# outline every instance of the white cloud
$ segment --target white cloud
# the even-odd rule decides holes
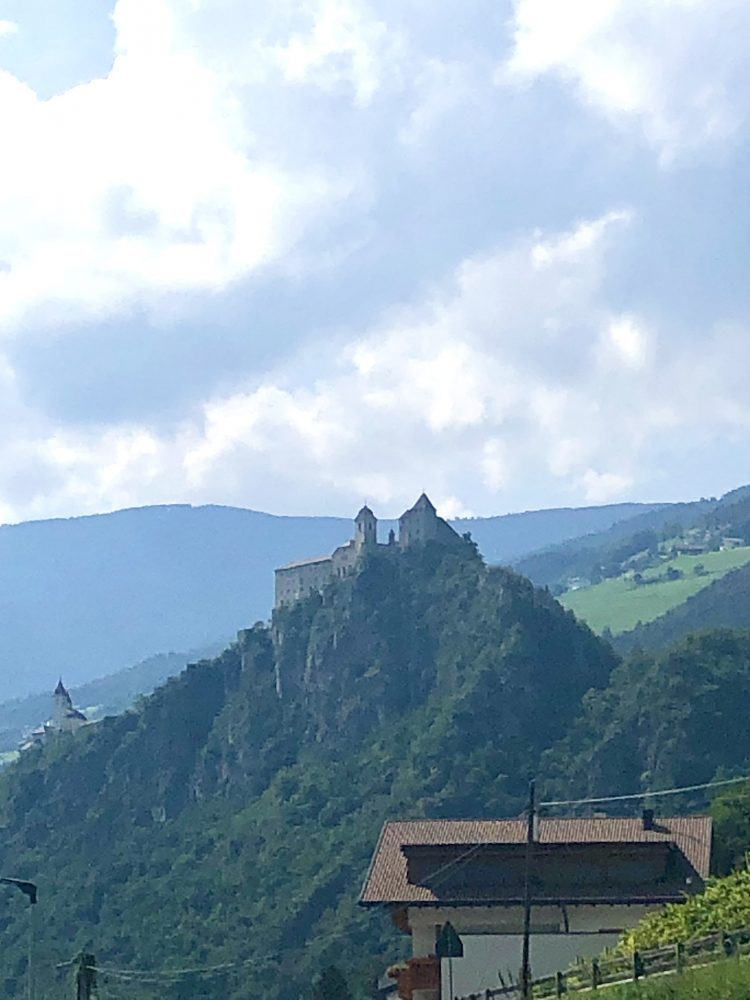
[[[743,375],[750,366],[748,339],[742,328],[717,328],[700,365],[662,344],[658,330],[635,314],[608,307],[603,279],[610,247],[619,241],[630,216],[614,211],[558,234],[537,233],[462,263],[418,302],[386,316],[343,348],[339,341],[319,346],[313,368],[308,354],[265,376],[261,384],[205,403],[198,418],[186,418],[169,432],[130,423],[87,432],[27,424],[27,435],[0,442],[0,496],[6,497],[5,517],[22,510],[35,515],[177,500],[234,502],[289,512],[347,506],[367,498],[392,513],[426,487],[448,513],[497,512],[528,494],[551,503],[608,501],[629,496],[653,476],[653,456],[693,441],[700,450],[714,440],[741,441],[750,431],[750,412]],[[37,476],[10,482],[31,454],[35,459]],[[5,369],[5,385],[13,387],[12,371]]]
[[[404,46],[397,33],[392,33],[385,21],[376,18],[368,5],[357,0],[317,0],[307,5],[309,13],[309,30],[294,33],[286,42],[275,49],[275,55],[286,79],[295,83],[313,83],[328,93],[335,93],[344,85],[351,88],[357,105],[368,105],[391,72],[399,72]]]
[[[291,269],[332,267],[361,245],[362,234],[307,254],[304,243],[318,226],[322,228],[376,196],[370,126],[389,136],[393,147],[425,142],[438,120],[461,100],[460,70],[420,50],[402,27],[377,15],[377,7],[363,0],[277,0],[249,5],[241,1],[119,0],[114,4],[115,58],[109,74],[44,101],[27,85],[0,69],[0,123],[5,154],[0,162],[0,335],[31,321],[53,325],[124,313],[136,306],[151,311],[162,293],[224,290],[233,282],[273,265]],[[324,126],[335,107],[346,142]],[[389,131],[382,132],[379,105],[388,99]]]
[[[18,30],[18,26],[17,23],[9,20],[0,20],[0,38],[7,37],[16,34]]]
[[[582,101],[619,123],[631,122],[640,127],[665,164],[687,151],[724,141],[735,134],[748,113],[748,81],[744,40],[750,31],[750,8],[733,0],[580,0],[564,5],[555,0],[515,0],[512,26],[514,45],[510,58],[497,75],[498,82],[528,81],[553,73],[572,85]]]
[[[591,503],[606,503],[620,498],[633,484],[633,477],[611,472],[599,472],[588,468],[582,476],[585,489],[584,498]]]
[[[110,428],[103,437],[56,432],[33,444],[43,463],[55,470],[69,499],[96,509],[106,502],[128,503],[128,492],[167,500],[171,494],[209,500],[220,481],[223,498],[241,502],[249,482],[259,477],[276,496],[288,493],[287,508],[293,508],[300,493],[369,495],[375,502],[401,503],[427,485],[453,512],[467,509],[467,489],[494,504],[518,476],[565,479],[564,489],[615,493],[629,483],[628,474],[609,471],[611,448],[620,437],[623,450],[618,460],[627,465],[635,458],[626,436],[592,414],[602,332],[619,326],[598,299],[602,260],[625,216],[614,213],[556,236],[526,239],[494,253],[465,261],[420,304],[405,308],[354,341],[342,353],[336,345],[320,355],[316,370],[288,368],[282,378],[204,405],[201,422],[185,422],[172,434],[158,436],[144,427]],[[607,406],[615,406],[623,391],[632,392],[627,364],[612,387]],[[569,376],[561,378],[557,357],[573,357]],[[539,245],[547,247],[545,267],[539,268]],[[551,326],[544,322],[551,314],[558,321]],[[45,503],[60,503],[53,494]]]
[[[7,72],[0,71],[0,125],[5,153],[0,164],[0,263],[0,333],[17,328],[32,314],[57,321],[122,312],[134,302],[148,302],[153,293],[206,289],[215,291],[289,253],[316,221],[337,211],[358,181],[332,158],[293,162],[261,137],[266,120],[267,87],[306,83],[326,89],[348,80],[354,102],[367,102],[380,84],[380,75],[396,56],[382,24],[368,17],[365,5],[324,0],[289,19],[286,42],[263,34],[238,0],[223,5],[227,37],[234,29],[244,44],[232,40],[229,56],[219,60],[200,34],[202,11],[178,0],[118,0],[113,14],[117,35],[116,56],[110,74],[45,101]],[[307,36],[295,29],[300,21],[310,22]]]
[[[0,519],[80,512],[156,501],[230,502],[283,511],[344,510],[364,497],[395,512],[424,488],[450,513],[656,494],[664,453],[723,440],[745,442],[750,426],[743,374],[750,366],[744,329],[717,326],[701,336],[667,329],[669,305],[639,306],[634,269],[613,289],[623,242],[633,261],[651,219],[630,190],[612,189],[597,163],[579,173],[569,145],[560,174],[555,123],[536,113],[533,89],[493,91],[490,75],[502,46],[483,7],[474,26],[421,3],[382,5],[360,0],[117,0],[115,60],[108,74],[46,101],[9,73],[0,71],[0,122],[6,154],[0,162],[0,350],[0,486]],[[506,85],[556,74],[596,111],[640,129],[664,160],[731,136],[745,115],[747,90],[738,61],[745,13],[724,0],[553,2],[517,0],[512,53],[500,76]],[[146,315],[139,346],[153,368],[147,337],[158,339],[177,300],[184,324],[173,339],[196,354],[180,371],[197,384],[163,415],[114,419],[103,402],[70,424],[24,376],[21,340],[44,349],[46,336],[68,344],[76,323],[88,321],[80,350],[121,338],[107,377],[136,380],[142,369],[127,356],[132,328]],[[238,369],[203,384],[199,366],[226,347],[205,301],[234,314],[225,353]],[[311,341],[296,355],[289,349],[285,324],[292,312]],[[264,338],[270,343],[268,367],[239,349]],[[190,328],[193,292],[199,290],[205,334]],[[563,198],[542,189],[576,173]],[[717,8],[723,17],[721,45],[707,29]],[[549,163],[538,164],[537,130],[549,144]],[[571,132],[590,126],[589,114],[578,114]],[[252,314],[257,289],[267,312]],[[116,323],[123,315],[133,321],[123,334]],[[104,333],[86,339],[99,319]],[[295,284],[292,306],[282,295]]]

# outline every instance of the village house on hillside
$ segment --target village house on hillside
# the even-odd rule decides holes
[[[395,925],[411,937],[412,958],[395,972],[402,1000],[439,1000],[441,993],[441,962],[436,956],[436,943],[442,928],[448,921],[463,939],[464,957],[454,960],[454,995],[465,995],[499,987],[498,970],[508,970],[517,977],[521,961],[527,823],[523,820],[421,820],[385,823],[360,898],[362,907],[389,907]],[[702,890],[710,868],[712,820],[704,816],[655,819],[651,810],[644,810],[642,818],[540,818],[533,843],[531,964],[533,976],[544,976],[565,968],[578,956],[595,956],[648,913]]]
[[[436,509],[424,492],[413,506],[399,517],[398,540],[392,530],[386,544],[379,543],[377,536],[377,517],[367,505],[363,506],[354,519],[354,536],[349,542],[336,548],[332,554],[295,562],[275,570],[275,607],[280,609],[323,589],[331,580],[349,575],[355,570],[364,553],[377,549],[403,549],[430,541],[453,544],[459,537],[447,522],[437,515]]]

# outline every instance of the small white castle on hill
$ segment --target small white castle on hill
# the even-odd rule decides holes
[[[57,733],[74,732],[88,722],[87,717],[79,710],[74,707],[71,696],[60,679],[54,692],[54,708],[52,717],[26,735],[19,746],[19,750],[23,751],[42,744],[51,736]]]
[[[355,571],[363,554],[374,549],[404,549],[431,541],[453,544],[459,537],[448,523],[437,515],[436,509],[424,492],[413,506],[399,517],[398,541],[391,529],[386,545],[377,541],[377,517],[367,505],[363,506],[354,519],[355,531],[352,540],[335,549],[331,555],[298,561],[275,570],[275,608],[287,606],[315,592],[320,592],[332,579],[344,577]]]

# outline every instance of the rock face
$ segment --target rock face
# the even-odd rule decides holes
[[[154,969],[252,960],[253,973],[163,987],[162,999],[189,1000],[194,996],[249,1000],[263,981],[264,996],[285,1000],[302,995],[321,968],[333,963],[364,979],[399,952],[385,922],[358,911],[356,898],[377,833],[385,816],[507,815],[519,812],[529,772],[545,749],[565,733],[587,689],[605,684],[615,662],[612,651],[549,597],[512,572],[486,568],[472,543],[453,534],[447,546],[434,539],[406,547],[367,546],[358,571],[275,613],[271,625],[257,624],[217,658],[193,665],[142,702],[140,709],[68,735],[39,751],[31,751],[0,777],[0,869],[37,881],[44,896],[45,920],[38,930],[37,990],[41,996],[56,994],[54,965],[90,943],[100,962],[116,968]],[[6,959],[5,996],[23,994],[26,945],[25,912],[9,910],[0,923],[0,946]]]

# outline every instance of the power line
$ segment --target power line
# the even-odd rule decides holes
[[[192,967],[170,970],[116,969],[104,966],[86,966],[91,970],[103,975],[121,979],[138,979],[144,981],[158,982],[164,979],[172,979],[189,975],[209,975],[240,968],[253,964],[255,960],[250,959],[240,962],[229,962],[213,966],[201,967]]]
[[[445,881],[446,874],[457,865],[467,862],[472,856],[488,845],[485,842],[473,845],[467,850],[448,862],[444,864],[430,874],[425,881],[433,888],[437,887]],[[443,878],[439,877],[443,874]]]
[[[658,797],[672,795],[715,787],[731,785],[750,781],[750,776],[737,777],[739,778],[726,779],[687,786],[677,787],[656,791],[644,791],[622,795],[594,797],[572,800],[566,800],[544,801],[539,804],[539,808],[550,807],[579,805],[643,799],[649,797]]]
[[[745,776],[729,779],[725,779],[692,785],[671,788],[658,791],[645,791],[622,795],[595,797],[571,800],[557,800],[545,801],[538,804],[537,810],[546,807],[568,806],[623,801],[631,801],[646,798],[650,798],[731,785],[750,781],[750,776]],[[462,866],[483,849],[490,846],[493,842],[483,842],[473,845],[453,859],[439,867],[424,880],[431,888],[435,888],[444,882],[449,872],[457,866]]]

